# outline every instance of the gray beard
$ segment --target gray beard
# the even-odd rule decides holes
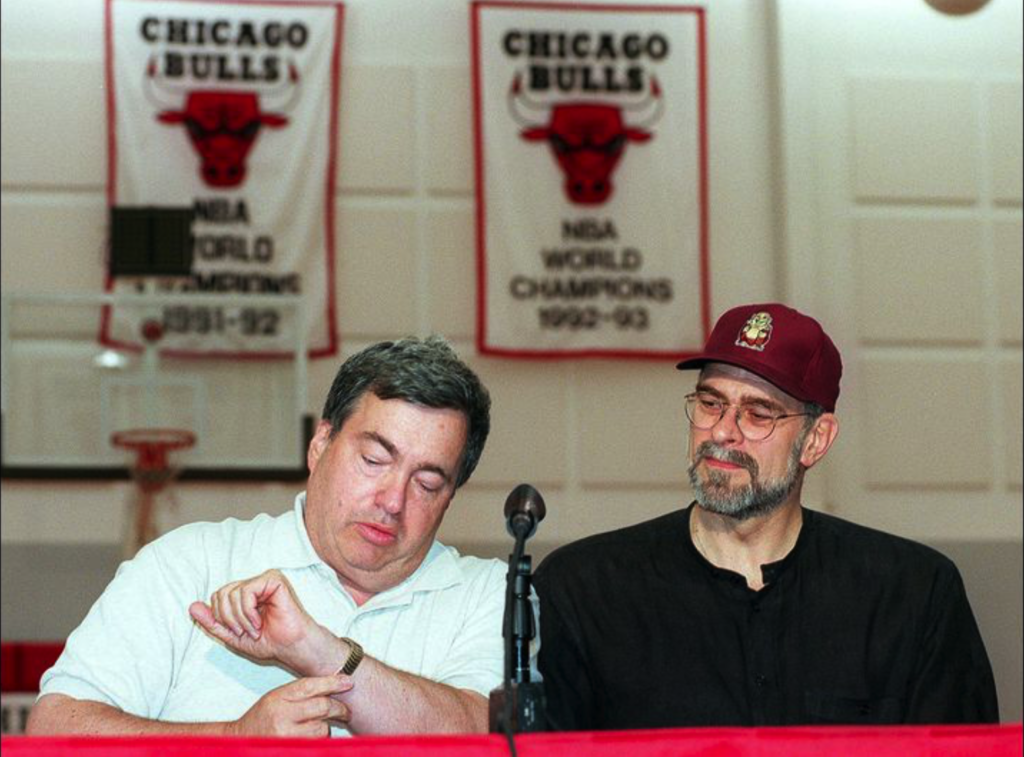
[[[702,443],[696,450],[688,472],[697,503],[706,510],[742,521],[755,517],[768,515],[785,502],[802,477],[803,469],[800,463],[800,455],[804,438],[802,434],[791,450],[786,473],[778,479],[761,481],[759,477],[759,467],[756,460],[742,452],[724,449],[710,441]],[[749,472],[750,483],[737,487],[731,487],[729,474],[714,470],[708,470],[706,480],[702,480],[697,472],[697,466],[701,460],[708,457],[739,465]]]

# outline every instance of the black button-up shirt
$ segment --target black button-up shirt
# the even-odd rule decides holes
[[[762,566],[765,588],[751,591],[742,575],[713,566],[693,547],[689,530],[689,508],[622,530],[585,539],[552,552],[538,570],[535,582],[540,600],[541,647],[539,665],[547,693],[549,719],[553,728],[578,730],[692,726],[997,722],[998,710],[991,668],[958,572],[952,562],[931,548],[806,509],[798,542],[783,560]]]

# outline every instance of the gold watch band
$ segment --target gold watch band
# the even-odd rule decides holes
[[[351,639],[343,636],[340,640],[344,642],[351,648],[349,654],[345,662],[337,672],[346,675],[352,675],[360,664],[364,657],[364,651],[361,645]]]

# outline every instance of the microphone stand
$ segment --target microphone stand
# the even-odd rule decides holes
[[[542,682],[531,682],[530,657],[530,643],[537,633],[531,600],[531,578],[532,558],[524,553],[529,532],[519,531],[517,535],[508,570],[503,635],[505,642],[505,666],[503,686],[492,691],[489,700],[489,712],[490,732],[504,732],[515,755],[512,733],[542,731],[545,724],[545,704]]]

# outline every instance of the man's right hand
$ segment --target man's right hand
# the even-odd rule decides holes
[[[332,675],[320,677],[299,679],[272,690],[259,699],[243,716],[228,726],[229,735],[250,737],[255,736],[276,736],[321,737],[329,735],[329,720],[345,724],[351,715],[346,705],[331,696],[351,690],[353,684],[347,676]]]
[[[280,571],[269,570],[255,577],[227,584],[213,593],[209,605],[195,601],[189,608],[190,615],[209,633],[237,652],[258,660],[276,660],[301,675],[313,675],[320,671],[326,649],[338,640],[310,617],[296,597],[290,584]]]

